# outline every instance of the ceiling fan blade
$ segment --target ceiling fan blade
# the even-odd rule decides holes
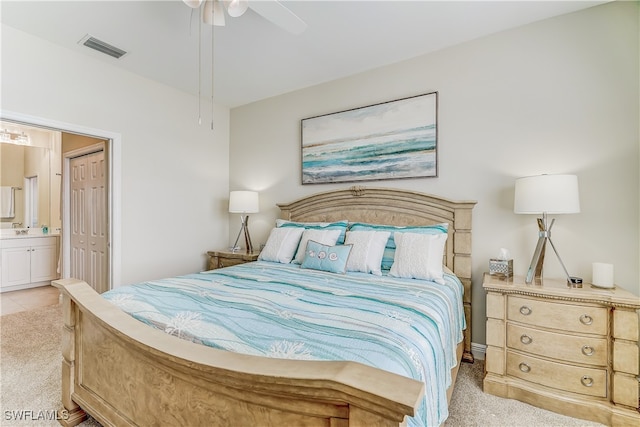
[[[268,0],[264,1],[249,1],[249,7],[265,18],[286,31],[295,34],[300,34],[306,30],[307,26],[305,22],[277,0]]]

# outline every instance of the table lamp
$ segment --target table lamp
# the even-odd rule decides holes
[[[518,214],[542,214],[542,218],[538,218],[539,237],[529,269],[526,276],[526,283],[530,285],[535,277],[537,282],[541,281],[546,242],[550,243],[567,277],[567,285],[573,287],[582,287],[582,279],[570,276],[556,248],[551,239],[551,231],[555,218],[549,224],[547,214],[561,214],[580,213],[580,208],[577,175],[545,175],[517,178],[515,184],[514,212]]]
[[[248,227],[249,213],[255,213],[259,212],[259,197],[258,192],[250,191],[231,191],[229,199],[229,213],[241,213],[241,227],[231,251],[235,251],[240,248],[237,246],[240,235],[244,232],[246,253],[253,253],[253,248]]]

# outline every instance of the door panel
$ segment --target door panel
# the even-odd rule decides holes
[[[84,155],[70,160],[71,182],[71,276],[86,281],[100,294],[108,289],[108,274],[107,199],[104,152],[100,152]]]
[[[71,268],[71,277],[86,281],[84,266],[86,262],[85,258],[87,237],[86,234],[86,218],[85,214],[86,196],[85,186],[87,165],[85,156],[70,159],[71,183],[71,213],[70,217],[71,221],[71,260],[70,264]]]

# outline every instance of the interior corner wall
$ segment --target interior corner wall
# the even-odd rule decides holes
[[[613,2],[484,37],[413,59],[233,109],[231,113],[230,189],[260,190],[260,213],[252,215],[251,227],[255,245],[264,243],[278,213],[276,202],[288,202],[312,193],[348,187],[353,184],[301,185],[300,119],[426,93],[438,90],[438,177],[358,183],[362,185],[401,188],[478,202],[473,212],[473,342],[485,343],[485,298],[481,283],[490,259],[504,247],[511,251],[516,275],[525,275],[538,237],[535,216],[513,214],[514,181],[517,177],[546,173],[577,174],[580,186],[581,214],[558,216],[553,231],[554,242],[570,274],[591,281],[592,262],[613,262],[617,285],[639,295],[639,137],[639,26],[637,2]],[[565,277],[560,264],[549,247],[545,263],[544,277]]]
[[[116,285],[200,271],[206,267],[206,251],[225,246],[229,231],[226,205],[229,187],[229,109],[215,105],[214,113],[218,126],[213,133],[209,127],[197,125],[198,98],[117,68],[108,63],[80,54],[2,24],[1,55],[2,66],[1,99],[2,111],[68,124],[82,128],[103,130],[120,136],[120,170],[121,194],[114,194],[121,209],[113,214],[120,216],[120,280]],[[203,100],[203,107],[208,109],[212,106]]]

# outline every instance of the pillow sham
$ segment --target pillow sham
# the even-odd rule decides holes
[[[382,275],[381,268],[381,264],[386,244],[391,234],[389,231],[375,231],[347,231],[345,240],[345,244],[352,244],[353,246],[346,267],[347,271],[352,271],[370,273],[378,276]]]
[[[342,274],[346,273],[346,265],[353,245],[334,245],[336,246],[325,245],[310,239],[307,244],[301,268],[312,269],[329,272]]]
[[[395,226],[389,225],[354,222],[349,225],[349,231],[356,231],[370,230],[377,231],[387,231],[391,233],[386,245],[381,264],[382,270],[389,270],[394,262],[395,252],[396,246],[394,238],[394,233],[399,232],[408,232],[422,234],[439,234],[448,232],[448,223],[442,223],[425,226]]]
[[[299,228],[273,228],[270,233],[265,246],[260,253],[257,260],[285,263],[290,263],[294,256],[303,233],[305,229]]]
[[[332,222],[297,222],[280,219],[276,219],[276,227],[299,227],[307,229],[323,229],[325,230],[336,229],[341,231],[340,235],[338,239],[337,243],[340,244],[344,243],[345,235],[348,224],[348,220],[344,220]],[[304,250],[305,247],[301,248]]]
[[[444,284],[443,271],[443,255],[447,234],[423,234],[400,232],[396,232],[394,238],[397,245],[393,264],[389,272],[389,276],[404,278],[420,279],[433,281],[440,284]]]
[[[324,245],[332,246],[336,244],[342,231],[335,229],[303,229],[303,232],[296,253],[292,262],[296,264],[301,264],[305,256],[305,251],[308,241],[312,240]]]

